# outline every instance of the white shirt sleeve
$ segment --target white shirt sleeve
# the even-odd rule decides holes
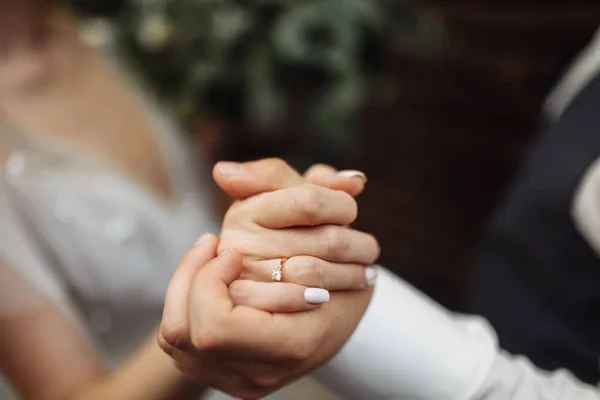
[[[472,400],[600,400],[600,390],[595,387],[581,383],[572,374],[565,370],[560,370],[553,372],[549,372],[538,369],[525,357],[515,357],[501,351],[497,356],[489,374]]]
[[[576,400],[600,399],[597,389],[579,382],[567,372],[548,373],[538,370],[523,358],[514,358],[499,350],[494,332],[485,321],[477,317],[466,317],[449,312],[396,276],[381,268],[373,299],[362,321],[347,345],[326,365],[316,372],[316,378],[346,399],[431,400]]]

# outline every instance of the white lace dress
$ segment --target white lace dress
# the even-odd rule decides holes
[[[218,233],[220,221],[217,213],[213,213],[209,199],[210,195],[197,173],[199,165],[190,159],[183,136],[150,98],[141,92],[139,98],[145,107],[173,183],[174,197],[169,203],[160,200],[143,187],[89,152],[48,135],[20,132],[13,127],[0,124],[0,148],[9,151],[9,156],[0,174],[0,318],[32,310],[49,301],[56,303],[80,328],[108,367],[114,367],[134,351],[147,337],[160,320],[165,292],[174,268],[181,257],[204,231]],[[8,386],[0,373],[0,399],[10,399]]]
[[[15,131],[9,127],[0,126],[0,142],[11,151],[0,180],[0,319],[32,309],[52,300],[80,327],[108,366],[113,366],[128,356],[147,336],[160,319],[164,294],[174,267],[183,254],[204,231],[218,231],[218,224],[181,138],[148,100],[148,112],[175,188],[174,201],[169,204],[159,201],[143,188],[99,160],[69,144]],[[498,350],[493,330],[482,320],[452,314],[385,270],[381,269],[373,300],[354,335],[340,353],[314,375],[347,399],[480,400],[600,399],[599,389],[581,383],[563,370],[552,374],[538,370],[522,358],[514,358]],[[330,397],[306,382],[278,393],[278,399],[323,399]],[[0,399],[12,399],[6,385],[0,382]]]
[[[0,306],[0,315],[25,311],[46,301],[54,301],[77,322],[108,364],[115,364],[137,347],[159,320],[165,291],[175,265],[200,234],[207,231],[218,232],[218,224],[198,180],[174,129],[156,117],[156,135],[171,173],[176,193],[173,203],[167,204],[160,201],[143,188],[91,155],[74,148],[68,143],[16,131],[6,126],[0,126],[0,143],[10,151],[0,182],[0,257],[3,261],[0,285],[4,306]]]

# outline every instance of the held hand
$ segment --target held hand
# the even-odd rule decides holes
[[[258,399],[271,393],[322,364],[338,351],[354,329],[367,304],[371,294],[370,290],[351,293],[339,293],[336,300],[309,313],[273,314],[248,307],[235,305],[229,295],[229,287],[239,276],[243,268],[241,254],[235,250],[225,251],[215,258],[219,239],[212,235],[205,235],[193,249],[188,252],[177,267],[168,290],[159,338],[160,347],[175,359],[180,369],[193,379],[237,397],[245,399]]]
[[[373,282],[375,271],[364,266],[374,263],[379,251],[376,241],[372,236],[343,227],[354,221],[357,212],[356,201],[345,192],[305,183],[304,179],[281,160],[270,159],[244,164],[220,163],[215,167],[214,176],[218,184],[231,194],[239,198],[253,197],[235,203],[226,215],[221,236],[220,251],[230,247],[238,248],[244,255],[244,270],[239,281],[234,282],[230,288],[236,304],[243,304],[273,312],[300,311],[314,308],[314,303],[310,301],[311,296],[319,293],[314,290],[306,292],[306,287],[340,290],[362,289]],[[357,194],[364,188],[364,178],[356,173],[338,174],[331,167],[315,166],[306,174],[310,179]],[[275,285],[271,282],[272,272],[278,268],[283,257],[290,257],[285,264],[282,276],[285,283]]]
[[[271,158],[257,161],[244,163],[224,162],[217,163],[213,171],[213,176],[217,184],[228,194],[236,200],[241,200],[259,194],[296,186],[301,184],[310,183],[331,189],[345,192],[353,197],[358,196],[364,189],[367,179],[365,174],[359,171],[353,170],[338,171],[332,167],[322,164],[316,164],[307,170],[303,177],[281,159]]]

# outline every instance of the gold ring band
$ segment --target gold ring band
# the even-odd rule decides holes
[[[273,271],[271,276],[272,280],[277,282],[281,282],[283,278],[283,270],[285,266],[285,264],[289,258],[290,257],[284,257],[282,258],[281,258],[279,266],[275,269]]]

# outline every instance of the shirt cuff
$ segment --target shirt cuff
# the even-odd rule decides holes
[[[351,339],[338,355],[315,374],[326,385],[347,399],[366,399],[457,400],[470,400],[482,385],[497,355],[497,340],[493,331],[485,321],[479,318],[457,316],[443,308],[401,279],[381,267],[373,299],[363,319]]]

